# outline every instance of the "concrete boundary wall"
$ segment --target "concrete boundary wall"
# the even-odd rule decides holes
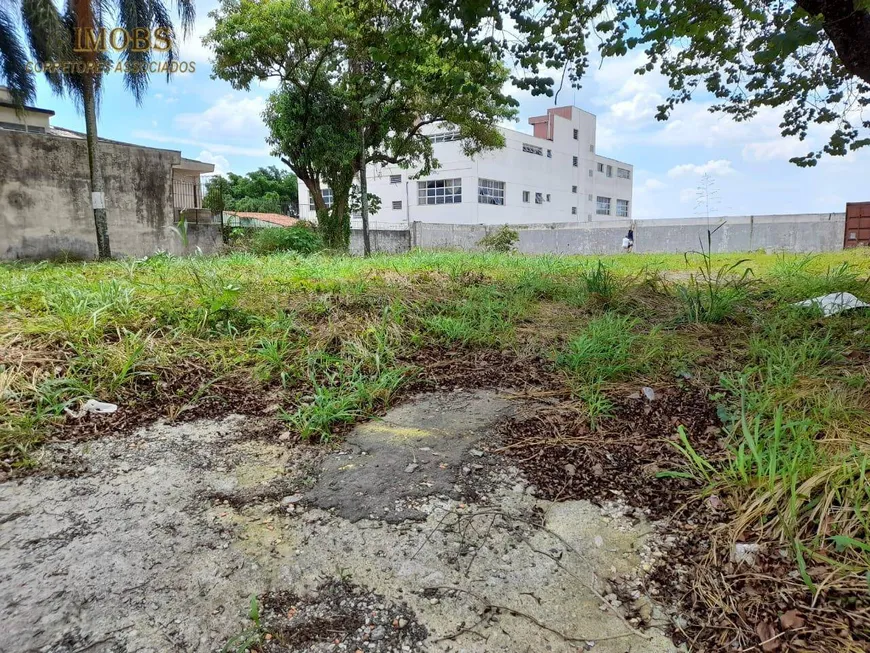
[[[96,236],[91,202],[87,144],[83,138],[70,138],[53,135],[0,130],[0,259],[41,259],[64,258],[90,259],[96,257]],[[117,257],[148,255],[160,250],[178,254],[200,251],[210,253],[219,250],[222,244],[219,225],[189,225],[187,235],[188,247],[176,229],[172,192],[173,166],[181,161],[180,152],[102,141],[99,150],[104,179],[108,226],[112,254]]]
[[[411,249],[409,230],[405,229],[400,230],[390,229],[369,229],[371,252],[391,254],[407,252]],[[362,230],[352,229],[350,241],[350,253],[356,255],[362,255],[364,250]]]
[[[519,233],[518,251],[532,254],[552,253],[565,254],[608,254],[621,252],[622,239],[630,228],[634,228],[635,252],[658,253],[678,253],[700,249],[702,241],[706,249],[708,223],[706,219],[667,219],[669,220],[603,221],[588,223],[554,223],[543,225],[509,225]],[[822,214],[805,214],[721,217],[709,220],[710,229],[723,224],[712,236],[712,252],[735,252],[756,250],[802,252],[835,251],[842,249],[846,213],[826,213]],[[478,250],[477,243],[487,234],[499,229],[501,225],[469,225],[414,222],[411,227],[410,246],[425,249],[445,249]]]

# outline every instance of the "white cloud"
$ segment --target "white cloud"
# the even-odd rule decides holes
[[[249,147],[232,145],[224,143],[210,142],[182,137],[146,130],[133,130],[131,134],[133,138],[175,145],[190,145],[216,153],[234,155],[257,157],[265,157],[270,155],[269,149],[263,141],[262,147]]]
[[[805,155],[814,149],[813,146],[795,139],[788,139],[780,138],[759,142],[749,143],[743,147],[742,154],[744,160],[753,161],[772,161],[776,160],[787,161],[792,157]]]
[[[690,175],[696,175],[700,176],[706,174],[724,176],[736,173],[731,166],[731,161],[726,159],[719,159],[717,160],[711,160],[704,164],[699,165],[693,164],[684,164],[676,166],[667,171],[667,175],[672,178]]]
[[[698,192],[696,188],[684,188],[680,190],[679,199],[680,203],[688,203],[697,200],[697,196]]]
[[[180,130],[187,130],[194,139],[213,137],[216,133],[227,139],[243,139],[247,142],[263,140],[267,133],[261,117],[266,105],[265,99],[260,96],[230,94],[220,98],[211,106],[203,112],[177,114],[174,119],[174,126]]]
[[[654,178],[650,178],[645,181],[641,186],[644,190],[659,190],[666,187],[664,183],[659,180]]]
[[[167,96],[162,93],[156,93],[152,96],[157,100],[166,104],[172,104],[177,102],[179,98],[171,96]]]
[[[642,92],[638,92],[629,99],[614,103],[610,107],[610,112],[608,118],[618,122],[622,127],[627,123],[648,123],[653,120],[656,113],[658,104],[662,101],[662,97],[656,93]]]
[[[209,8],[207,3],[197,3],[197,17],[189,34],[185,37],[179,32],[178,44],[179,50],[179,61],[193,61],[205,68],[213,54],[213,49],[202,44],[202,39],[214,25],[214,21],[209,15]]]
[[[230,164],[226,157],[211,152],[207,150],[202,150],[196,158],[196,159],[203,162],[214,164],[215,168],[213,175],[226,175],[230,170]]]
[[[603,61],[599,60],[598,65],[591,69],[589,76],[597,88],[598,104],[607,105],[619,100],[630,98],[638,94],[652,94],[661,95],[667,88],[667,82],[661,75],[655,72],[638,75],[634,71],[647,63],[647,55],[641,50],[623,57],[610,58]]]
[[[752,120],[737,123],[729,116],[720,112],[711,112],[712,103],[704,101],[703,94],[691,102],[676,107],[668,120],[661,122],[654,119],[659,107],[670,93],[666,78],[656,71],[640,75],[633,72],[648,60],[642,51],[619,58],[605,60],[601,66],[590,71],[589,77],[594,83],[593,93],[588,97],[591,103],[605,108],[598,117],[599,142],[605,147],[627,152],[639,146],[656,146],[670,149],[700,147],[716,150],[731,146],[749,146],[743,157],[748,160],[763,152],[772,160],[778,158],[785,161],[806,151],[795,151],[794,145],[777,149],[751,145],[758,143],[777,143],[781,138],[779,125],[782,119],[781,109],[761,108]]]

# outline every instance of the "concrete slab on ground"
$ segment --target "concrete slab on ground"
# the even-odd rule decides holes
[[[484,391],[423,395],[354,430],[342,452],[283,442],[277,438],[252,437],[242,416],[180,424],[158,424],[132,434],[52,449],[47,454],[77,472],[67,477],[36,476],[0,485],[1,544],[0,549],[0,650],[68,652],[215,651],[251,623],[246,618],[250,596],[289,590],[301,596],[317,592],[324,578],[345,578],[388,601],[405,603],[429,634],[425,641],[405,641],[406,650],[461,651],[577,651],[594,645],[594,651],[648,653],[676,650],[656,626],[640,633],[626,622],[615,602],[606,606],[607,579],[638,573],[647,524],[635,519],[612,519],[587,501],[552,504],[535,498],[518,472],[494,454],[477,448],[498,421],[516,409],[515,400]],[[334,650],[327,639],[309,650]],[[371,640],[371,651],[390,650]]]

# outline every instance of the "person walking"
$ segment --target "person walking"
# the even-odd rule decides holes
[[[634,243],[634,238],[633,229],[629,229],[626,237],[623,238],[622,245],[623,249],[626,253],[630,253],[632,251]]]

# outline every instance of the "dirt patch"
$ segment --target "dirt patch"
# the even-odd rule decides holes
[[[499,426],[500,439],[492,444],[494,449],[509,456],[537,488],[541,496],[550,500],[585,499],[596,501],[619,498],[655,519],[673,514],[700,486],[692,479],[657,476],[660,472],[682,469],[686,460],[672,444],[679,442],[678,428],[683,427],[693,447],[702,455],[713,458],[722,452],[718,441],[722,432],[715,407],[701,390],[692,387],[654,388],[654,400],[649,400],[639,389],[627,397],[616,400],[611,416],[601,419],[595,429],[590,428],[588,419],[574,407],[565,404],[543,405],[515,420],[506,420]]]
[[[394,603],[382,595],[367,590],[351,582],[338,579],[325,582],[304,598],[291,592],[274,592],[261,597],[262,629],[264,633],[262,649],[265,653],[294,653],[332,651],[339,647],[350,651],[365,650],[375,653],[422,647],[428,633],[405,602]]]
[[[406,362],[421,368],[421,376],[406,387],[405,392],[412,394],[427,391],[476,388],[484,389],[511,388],[518,392],[535,391],[553,391],[567,395],[564,378],[560,373],[554,370],[551,362],[537,355],[524,355],[506,351],[430,347],[421,350]]]
[[[180,424],[200,419],[242,414],[255,418],[265,417],[273,413],[278,396],[272,389],[256,387],[245,377],[215,379],[215,374],[195,363],[189,363],[186,367],[180,365],[169,380],[165,381],[155,378],[148,378],[126,389],[122,396],[105,398],[121,406],[117,412],[110,414],[85,414],[79,417],[64,416],[54,423],[49,434],[49,442],[89,441],[110,435],[128,434],[159,421],[169,421]],[[43,473],[45,468],[13,467],[14,459],[0,460],[0,482],[34,473]],[[55,460],[50,472],[54,474],[62,473],[59,460]],[[70,461],[69,473],[76,473],[75,461]],[[261,424],[260,420],[251,420],[251,426]],[[267,424],[271,434],[277,431]]]
[[[653,540],[662,541],[666,536],[670,542],[664,565],[654,569],[646,580],[647,588],[652,588],[672,606],[677,616],[672,621],[672,636],[677,643],[683,643],[693,651],[713,653],[724,650],[810,651],[823,653],[856,653],[870,650],[870,595],[865,574],[843,572],[823,563],[809,562],[806,572],[818,591],[810,592],[799,574],[793,553],[786,545],[778,546],[750,532],[744,533],[739,544],[759,547],[748,562],[733,559],[733,546],[727,526],[730,516],[725,510],[713,510],[710,501],[699,501],[667,524]],[[759,644],[770,639],[765,650]]]

